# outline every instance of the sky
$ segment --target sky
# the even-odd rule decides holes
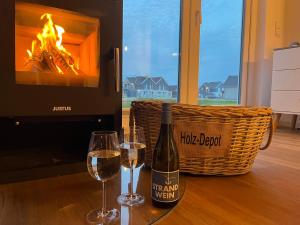
[[[123,19],[123,70],[124,78],[131,76],[162,76],[171,85],[176,85],[178,81],[179,51],[180,23],[180,0],[124,0]],[[200,76],[199,83],[214,81],[225,81],[228,75],[238,75],[240,64],[241,36],[243,0],[202,0],[202,22],[200,34]]]

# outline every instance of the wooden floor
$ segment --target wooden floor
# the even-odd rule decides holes
[[[260,152],[250,173],[240,176],[222,177],[186,176],[186,191],[178,206],[166,216],[156,223],[160,225],[255,225],[300,225],[300,131],[278,130],[275,134],[270,148]],[[97,186],[79,175],[73,175],[44,179],[37,181],[0,185],[0,225],[34,225],[47,224],[51,225],[86,224],[81,220],[77,219],[85,215],[88,208],[97,203],[89,197],[96,194]]]
[[[173,211],[158,224],[163,225],[181,225],[185,224],[192,225],[217,225],[221,224],[244,225],[299,225],[300,223],[300,131],[282,130],[277,130],[274,136],[272,144],[267,150],[259,152],[253,168],[251,172],[245,175],[230,177],[188,177],[187,182],[186,191],[183,199]]]

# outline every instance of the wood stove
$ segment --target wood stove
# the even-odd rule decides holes
[[[91,131],[97,129],[119,130],[121,125],[121,92],[122,30],[122,0],[26,0],[22,1],[6,0],[1,0],[0,7],[0,50],[0,136],[0,161],[7,157],[18,156],[20,151],[27,151],[30,156],[35,148],[39,155],[47,149],[64,149],[63,154],[68,153],[67,149],[81,149],[81,159],[85,154],[89,136]]]

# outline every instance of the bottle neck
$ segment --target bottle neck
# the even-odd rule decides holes
[[[161,129],[161,134],[163,137],[168,136],[169,136],[171,131],[172,131],[171,116],[171,111],[163,111],[162,113],[161,122],[161,126],[160,131]]]
[[[171,111],[164,111],[162,112],[161,123],[163,125],[171,125],[172,116]]]
[[[170,123],[171,124],[166,124],[162,123],[160,128],[160,132],[162,136],[166,136],[169,135],[169,134],[172,130],[172,124]]]

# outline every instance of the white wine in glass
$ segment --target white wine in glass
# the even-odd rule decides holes
[[[110,150],[96,150],[88,153],[87,164],[90,175],[95,179],[99,181],[105,181],[111,179],[118,174],[120,167],[120,151]]]
[[[144,164],[145,156],[145,151],[146,145],[143,143],[123,143],[120,145],[121,153],[121,165],[125,167],[130,169],[132,167],[133,169],[141,166]]]
[[[103,224],[107,224],[118,218],[120,214],[117,209],[106,210],[106,202],[105,183],[106,181],[114,178],[119,173],[120,169],[120,160],[121,154],[118,139],[117,132],[111,131],[97,131],[92,133],[92,134],[89,146],[89,150],[87,158],[87,166],[89,174],[95,179],[102,182],[102,208],[90,211],[87,215],[87,222],[100,225]]]
[[[117,199],[119,204],[127,206],[131,206],[143,204],[145,200],[144,196],[140,194],[133,192],[133,169],[141,166],[144,164],[145,156],[145,150],[146,146],[145,141],[144,131],[142,127],[134,126],[130,126],[129,129],[120,134],[120,138],[121,160],[122,166],[127,167],[125,168],[130,168],[130,182],[129,189],[128,193],[122,193]]]

